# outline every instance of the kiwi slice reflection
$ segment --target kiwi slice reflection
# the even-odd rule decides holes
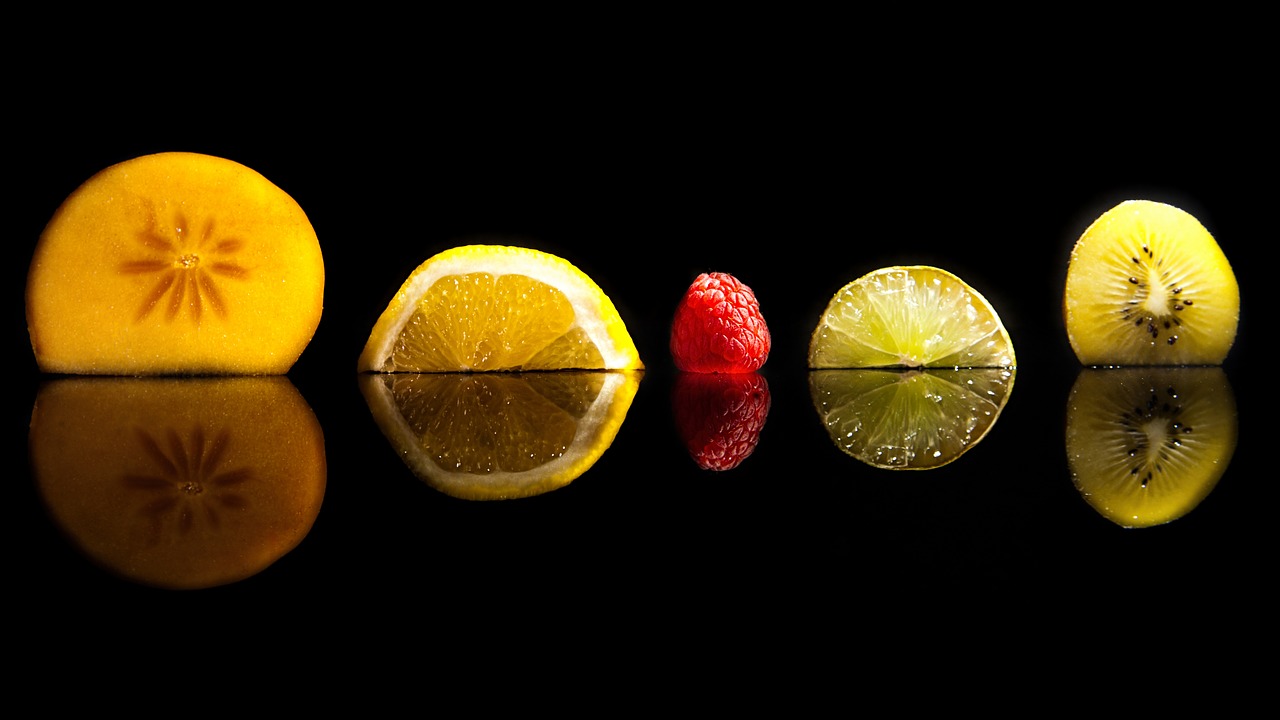
[[[1066,453],[1073,481],[1085,500],[1103,516],[1126,528],[1148,527],[1168,523],[1190,512],[1211,492],[1227,468],[1237,442],[1237,417],[1233,392],[1221,367],[1169,367],[1165,368],[1089,368],[1082,370],[1069,394],[1066,423]]]
[[[968,369],[843,369],[810,371],[811,400],[833,442],[843,452],[873,467],[900,470],[920,470],[940,467],[955,460],[981,440],[996,421],[1007,402],[1014,383],[1014,368],[976,368]]]

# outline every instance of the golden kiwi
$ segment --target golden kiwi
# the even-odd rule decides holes
[[[1068,265],[1064,297],[1065,324],[1069,342],[1081,363],[1088,366],[1161,365],[1217,365],[1223,362],[1236,338],[1240,303],[1239,290],[1232,268],[1217,241],[1195,217],[1174,206],[1145,200],[1128,200],[1105,212],[1088,227],[1074,245]]]

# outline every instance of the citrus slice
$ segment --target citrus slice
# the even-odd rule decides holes
[[[841,288],[829,301],[811,338],[808,359],[810,368],[939,367],[1014,367],[1015,356],[1011,338],[993,307],[981,294],[950,272],[930,266],[893,266],[871,272]]]
[[[357,364],[360,372],[462,372],[582,369],[643,369],[636,347],[612,301],[592,279],[568,261],[549,253],[527,248],[497,245],[465,245],[441,252],[422,263],[408,277],[375,324]]]
[[[874,467],[898,470],[919,470],[936,468],[953,462],[987,436],[1008,401],[1016,377],[1014,368],[966,368],[958,369],[893,370],[887,369],[834,369],[810,371],[811,399],[830,437],[841,451]]]
[[[323,305],[324,265],[317,237],[305,213],[289,195],[252,169],[231,160],[193,153],[174,152],[142,156],[108,167],[87,180],[60,205],[39,238],[28,274],[26,305],[29,334],[39,369],[51,373],[122,375],[173,374],[283,374],[291,368],[310,341],[318,325]]]
[[[446,495],[469,500],[513,499],[542,494],[565,486],[591,468],[614,440],[639,386],[639,371],[566,371],[530,373],[439,373],[361,374],[358,380],[374,419],[397,453],[417,477]]]
[[[325,494],[327,469],[324,439],[317,417],[285,376],[200,378],[61,378],[44,383],[38,391],[29,429],[30,460],[38,491],[55,523],[81,552],[105,569],[136,584],[174,589],[206,588],[237,582],[259,573],[293,550],[310,533]]]

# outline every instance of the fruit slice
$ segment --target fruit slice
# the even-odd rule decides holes
[[[1233,392],[1221,367],[1190,367],[1182,368],[1083,368],[1068,397],[1066,428],[1066,453],[1073,481],[1087,503],[1109,520],[1128,528],[1150,527],[1177,520],[1199,504],[1214,488],[1229,464],[1237,442],[1237,416]]]
[[[771,396],[767,380],[757,372],[710,373],[700,372],[681,372],[676,376],[672,400],[676,428],[690,455],[702,469],[723,472],[738,466],[756,450],[771,404]]]
[[[846,285],[832,297],[811,337],[808,358],[809,368],[942,367],[1014,367],[1016,358],[1010,336],[993,307],[978,292],[950,272],[929,266],[896,266],[876,270]]]
[[[1013,368],[975,368],[971,369],[887,370],[871,369],[811,370],[810,387],[813,404],[833,442],[845,453],[873,467],[900,470],[932,469],[951,463],[986,437],[1007,403],[1016,376]]]
[[[1196,218],[1177,207],[1149,201],[1133,200],[1121,203],[1096,219],[1075,243],[1067,270],[1064,299],[1065,326],[1070,344],[1083,365],[1215,365],[1223,362],[1235,340],[1239,313],[1239,290],[1233,271],[1218,243]]]
[[[319,323],[323,306],[324,264],[316,235],[305,213],[291,197],[256,171],[230,160],[199,154],[175,152],[143,156],[108,167],[87,180],[62,203],[40,236],[28,274],[26,306],[30,338],[39,368],[48,373],[133,375],[158,374],[282,374],[289,370],[309,343]]]
[[[361,372],[444,372],[588,369],[643,369],[637,350],[612,301],[593,280],[569,262],[551,254],[527,248],[492,245],[465,245],[442,252],[421,263],[409,276],[375,324],[357,365]]]
[[[639,371],[600,372],[566,371],[530,373],[440,373],[360,374],[360,386],[376,423],[412,472],[430,486],[453,497],[471,500],[513,499],[542,494],[567,485],[591,467],[614,441],[639,386]]]
[[[104,568],[134,583],[174,589],[203,588],[233,583],[259,573],[292,550],[307,536],[318,514],[326,487],[327,467],[323,434],[313,411],[286,377],[238,377],[234,378],[62,378],[44,383],[38,391],[29,431],[30,461],[38,490],[55,522],[81,551]]]

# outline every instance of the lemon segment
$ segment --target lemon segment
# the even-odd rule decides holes
[[[283,374],[291,368],[310,341],[318,325],[323,307],[324,265],[316,233],[302,209],[289,195],[252,169],[224,158],[176,152],[143,156],[103,169],[77,188],[58,208],[39,238],[28,273],[26,308],[30,338],[39,369],[51,373],[115,375],[191,374]]]
[[[874,271],[846,285],[832,297],[811,337],[808,359],[810,369],[897,367],[1012,367],[1016,364],[1012,341],[995,310],[981,294],[951,273],[930,266],[895,266]]]
[[[441,252],[416,267],[377,320],[357,363],[360,372],[475,372],[583,369],[631,370],[644,368],[635,345],[613,302],[592,279],[568,261],[548,253],[528,248],[496,245],[465,245]]]

